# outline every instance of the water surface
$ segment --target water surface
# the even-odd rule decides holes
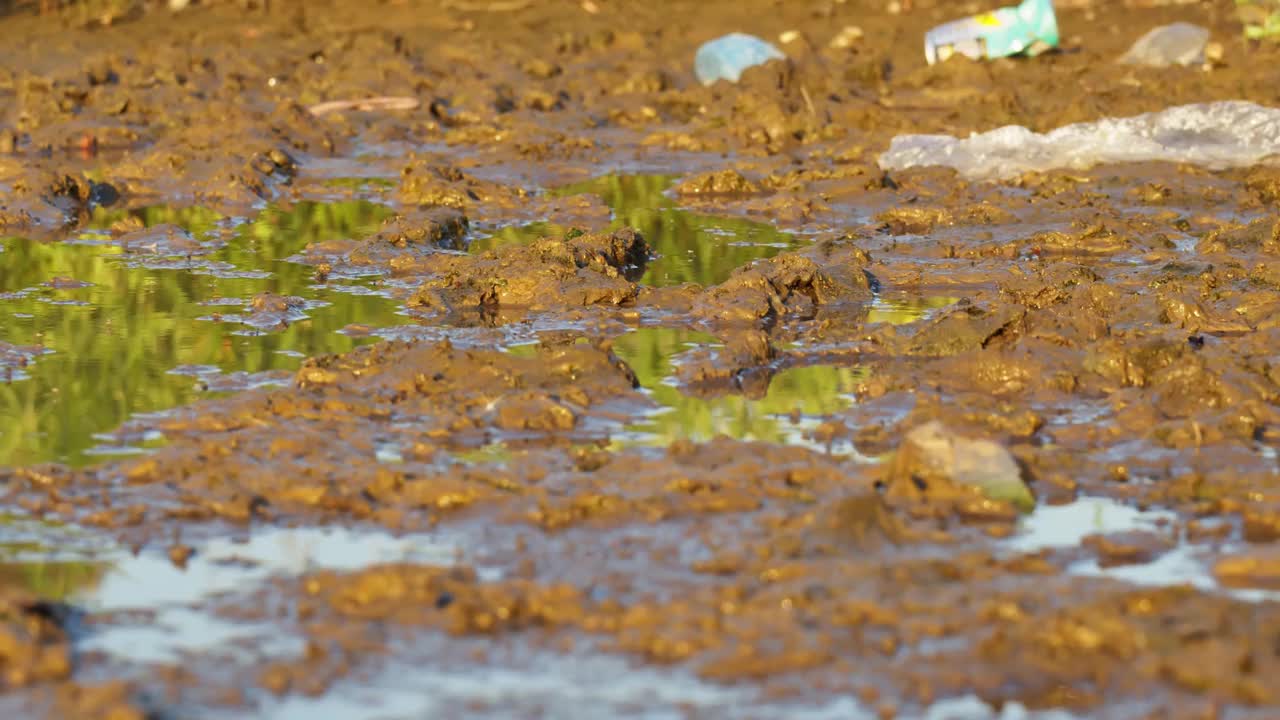
[[[649,264],[640,282],[653,286],[668,286],[689,283],[712,285],[723,281],[737,268],[754,260],[768,257],[808,244],[804,238],[780,231],[770,225],[745,219],[704,215],[680,208],[668,193],[679,177],[668,175],[612,175],[561,187],[551,191],[556,196],[595,194],[613,211],[609,229],[632,227],[639,231],[652,248],[656,256]],[[549,221],[517,227],[505,228],[490,236],[472,240],[471,252],[479,252],[507,245],[528,243],[541,237],[564,235],[570,228]]]
[[[391,213],[387,207],[363,201],[269,207],[253,219],[239,224],[202,209],[153,208],[97,215],[93,225],[103,229],[131,215],[147,227],[170,222],[187,228],[196,240],[223,245],[210,253],[187,256],[128,251],[102,230],[92,230],[65,242],[39,242],[16,237],[0,239],[0,341],[19,346],[40,346],[44,349],[7,382],[0,378],[0,467],[55,460],[79,464],[94,459],[100,433],[114,429],[134,414],[176,407],[200,397],[210,374],[292,372],[306,356],[347,351],[373,339],[348,336],[338,331],[351,324],[388,325],[402,323],[397,302],[370,292],[365,285],[317,284],[312,267],[285,260],[312,242],[364,236]],[[283,326],[266,328],[243,323],[252,298],[263,291],[306,301]]]

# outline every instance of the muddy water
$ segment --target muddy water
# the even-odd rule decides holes
[[[13,345],[40,345],[42,353],[0,388],[0,465],[20,465],[55,460],[84,464],[105,453],[129,450],[97,436],[116,428],[132,415],[169,409],[219,389],[229,390],[284,382],[305,356],[346,351],[369,340],[341,332],[353,323],[385,326],[400,323],[397,304],[381,296],[368,282],[318,284],[312,268],[288,261],[309,243],[358,237],[374,230],[390,211],[365,200],[332,203],[301,203],[289,208],[270,207],[249,219],[224,218],[208,211],[149,208],[128,212],[100,212],[86,231],[65,242],[49,243],[13,237],[3,240],[0,261],[0,336]],[[129,216],[147,227],[174,223],[196,237],[222,246],[213,252],[188,257],[120,246],[106,229]],[[303,300],[292,315],[263,324],[245,324],[254,297],[264,292]],[[147,444],[139,437],[130,446]]]
[[[637,444],[665,447],[682,438],[697,441],[706,441],[721,435],[737,439],[798,445],[821,445],[808,437],[812,430],[832,413],[848,406],[852,401],[851,394],[858,383],[869,375],[867,369],[820,366],[788,368],[772,376],[763,397],[751,398],[738,394],[707,398],[690,396],[680,389],[674,375],[680,354],[695,348],[715,346],[717,338],[694,332],[663,328],[638,330],[618,338],[613,345],[614,351],[634,369],[642,387],[658,406],[641,421],[628,425],[617,440],[620,447]]]
[[[611,210],[613,228],[631,227],[641,231],[654,254],[639,282],[659,287],[691,283],[710,286],[725,280],[732,271],[757,259],[767,258],[807,243],[802,237],[780,231],[769,224],[737,218],[709,216],[679,207],[669,193],[679,177],[668,175],[610,175],[593,180],[555,188],[548,194],[554,198],[585,194],[599,197]],[[571,229],[551,223],[541,222],[523,226],[505,228],[491,235],[474,239],[469,246],[473,253],[503,246],[526,243],[550,235],[563,235]]]
[[[1093,537],[1145,534],[1168,536],[1169,542],[1157,546],[1157,550],[1132,562],[1110,563],[1098,558],[1082,559],[1069,567],[1069,572],[1083,576],[1112,578],[1137,585],[1166,586],[1188,585],[1251,602],[1280,601],[1280,592],[1268,589],[1241,589],[1224,585],[1211,571],[1214,554],[1247,549],[1242,542],[1212,548],[1196,543],[1184,533],[1173,532],[1177,518],[1174,513],[1157,508],[1143,509],[1102,497],[1082,497],[1067,505],[1040,507],[1022,521],[1020,532],[1005,543],[1005,547],[1014,552],[1034,552],[1076,548]],[[1209,522],[1208,530],[1226,533],[1230,529],[1219,523]]]
[[[177,13],[4,6],[0,48],[0,366],[5,373],[0,480],[0,717],[225,717],[1186,718],[1276,716],[1280,569],[1280,403],[1277,203],[1280,175],[1271,164],[1226,170],[1157,162],[970,178],[930,165],[885,171],[878,160],[898,135],[980,133],[1013,123],[1042,134],[1064,125],[1229,99],[1276,105],[1280,48],[1242,40],[1232,3],[1058,2],[1063,51],[1034,58],[924,65],[918,37],[964,10],[939,0],[918,0],[892,14],[879,2],[534,3],[320,4],[283,0],[266,5],[204,2]],[[688,68],[699,43],[733,29],[777,39],[789,60],[746,72],[739,84],[701,87]],[[1141,32],[1176,19],[1204,24],[1219,44],[1206,67],[1144,68],[1113,63]],[[310,105],[378,96],[404,99],[315,116]]]

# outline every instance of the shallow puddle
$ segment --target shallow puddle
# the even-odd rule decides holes
[[[866,324],[883,323],[898,325],[904,325],[928,319],[940,310],[959,302],[960,298],[949,296],[921,296],[902,293],[880,293],[871,302],[866,320]]]
[[[1161,509],[1142,510],[1112,499],[1101,497],[1084,497],[1066,505],[1040,506],[1022,521],[1018,534],[1004,543],[1005,547],[1021,552],[1034,552],[1045,550],[1080,548],[1087,537],[1141,531],[1162,535],[1173,535],[1177,514]],[[1191,543],[1180,531],[1172,545],[1147,561],[1105,566],[1095,557],[1076,561],[1068,567],[1068,572],[1082,576],[1103,577],[1144,586],[1161,587],[1185,584],[1204,590],[1217,592],[1250,602],[1280,600],[1280,591],[1226,587],[1213,575],[1213,562],[1223,554],[1224,547]]]
[[[616,439],[620,445],[666,446],[678,439],[704,441],[722,435],[737,439],[826,448],[808,437],[814,428],[830,415],[850,406],[854,387],[869,377],[869,370],[861,367],[810,366],[790,368],[777,373],[771,378],[764,398],[752,399],[736,394],[703,399],[687,395],[676,386],[674,375],[680,354],[697,347],[717,343],[714,337],[693,331],[669,328],[643,328],[616,338],[613,351],[632,367],[646,393],[660,406],[639,421],[628,426]]]
[[[431,645],[406,649],[405,655],[424,656],[411,667],[396,667],[356,681],[343,681],[322,698],[298,694],[265,703],[256,716],[276,720],[308,720],[319,717],[339,717],[348,720],[407,720],[411,718],[464,716],[474,718],[551,717],[569,720],[593,720],[600,717],[675,720],[693,717],[728,717],[756,720],[787,718],[794,720],[871,720],[884,715],[849,695],[815,703],[762,695],[752,686],[715,684],[697,677],[684,668],[643,665],[614,656],[582,651],[572,654],[525,651],[487,652],[485,667],[447,665],[430,655]],[[999,710],[973,695],[940,700],[910,716],[926,720],[1073,720],[1079,716],[1063,711],[1031,711],[1018,702],[1005,703]]]
[[[1034,552],[1047,549],[1079,546],[1088,535],[1125,532],[1136,530],[1154,530],[1174,520],[1176,516],[1171,512],[1160,510],[1141,510],[1109,498],[1086,497],[1064,505],[1039,505],[1021,524],[1018,534],[1007,543],[1008,547],[1023,552]]]
[[[647,720],[678,720],[691,717],[729,717],[757,719],[785,717],[800,720],[871,720],[875,714],[850,697],[818,704],[790,703],[763,698],[753,688],[724,686],[701,680],[685,669],[644,666],[612,656],[581,652],[571,655],[542,652],[506,653],[482,668],[445,666],[428,656],[410,670],[401,667],[358,682],[343,682],[325,697],[313,698],[297,695],[266,705],[259,716],[276,720],[307,720],[320,717],[354,720],[382,720],[435,717],[502,718],[529,717],[592,720],[596,718],[643,718]]]
[[[81,463],[118,448],[101,446],[97,434],[114,429],[134,414],[170,408],[192,401],[207,389],[233,389],[285,377],[307,356],[346,351],[373,339],[339,333],[350,324],[385,325],[402,323],[398,303],[374,293],[367,283],[316,285],[313,268],[285,260],[312,242],[361,236],[374,230],[390,209],[364,200],[322,204],[301,202],[288,208],[269,207],[251,221],[237,224],[201,209],[156,208],[96,215],[93,226],[104,229],[130,215],[147,227],[169,222],[188,229],[194,240],[221,246],[205,255],[185,256],[122,247],[105,233],[91,231],[67,242],[45,243],[10,237],[0,242],[0,343],[42,348],[5,382],[0,379],[0,467],[53,460]],[[252,297],[265,292],[302,299],[263,323],[251,314]]]
[[[0,517],[0,585],[15,585],[56,600],[64,600],[74,595],[85,587],[91,587],[101,580],[106,567],[96,558],[101,550],[100,540],[89,534],[75,529],[50,523],[37,523],[18,515],[7,514]]]
[[[805,244],[805,240],[765,224],[743,219],[701,215],[681,208],[666,194],[679,178],[666,175],[612,175],[555,189],[552,194],[556,196],[591,194],[599,196],[612,211],[611,228],[632,227],[640,231],[657,256],[649,264],[640,282],[653,286],[667,286],[691,283],[710,285],[722,282],[737,268],[757,259],[770,257]],[[550,223],[536,223],[506,228],[490,236],[473,240],[468,250],[479,252],[506,245],[523,244],[547,235],[564,235],[570,228]]]
[[[68,601],[91,614],[86,634],[76,646],[82,651],[98,651],[129,662],[160,663],[177,661],[184,652],[236,653],[235,642],[256,638],[255,651],[281,655],[299,650],[263,639],[255,623],[226,620],[216,614],[217,601],[251,592],[272,578],[291,577],[322,569],[349,571],[381,563],[409,562],[451,566],[461,557],[459,547],[429,534],[394,536],[382,530],[362,530],[340,527],[312,528],[263,528],[243,537],[221,537],[193,545],[194,552],[183,568],[175,565],[161,547],[147,547],[137,554],[111,545],[75,529],[12,516],[0,523],[0,575],[47,597]],[[496,581],[495,571],[479,568],[481,576]]]

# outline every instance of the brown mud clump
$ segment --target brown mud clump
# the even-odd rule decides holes
[[[71,672],[71,650],[64,626],[68,608],[61,608],[6,584],[0,588],[0,618],[4,619],[0,631],[0,643],[4,647],[0,654],[0,670],[3,674],[5,690],[67,678]]]
[[[635,282],[648,260],[649,247],[634,229],[623,229],[610,233],[585,233],[573,230],[563,238],[542,238],[526,246],[504,248],[475,256],[433,255],[420,261],[414,271],[434,278],[420,285],[408,301],[410,306],[440,312],[503,306],[540,309],[558,306],[623,305],[633,301],[638,293]]]

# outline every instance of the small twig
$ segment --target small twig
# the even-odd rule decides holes
[[[802,84],[800,87],[801,94],[811,118],[816,118],[817,112],[814,104],[806,87]]]
[[[355,100],[341,100],[319,103],[308,108],[309,113],[315,116],[321,116],[329,113],[350,110],[370,111],[379,110],[412,110],[418,108],[420,104],[418,98],[398,96],[384,96]]]
[[[492,0],[488,1],[476,0],[445,0],[443,4],[445,8],[466,12],[509,12],[521,10],[531,5],[533,0]]]

